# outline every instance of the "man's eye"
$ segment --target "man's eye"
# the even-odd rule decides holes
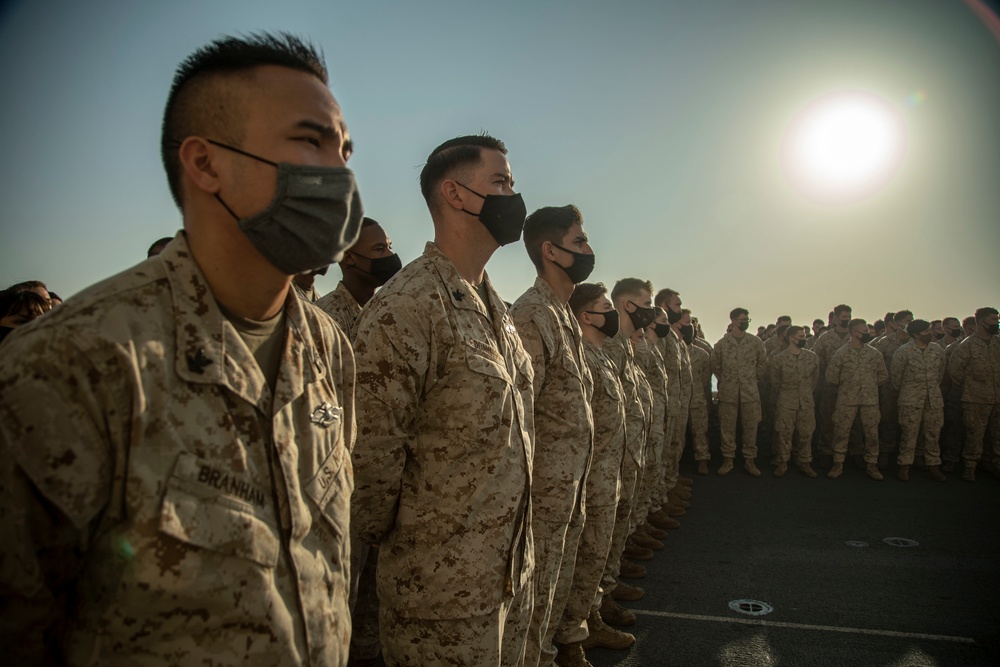
[[[319,139],[312,137],[302,137],[298,140],[306,142],[316,147],[320,147],[320,143]]]

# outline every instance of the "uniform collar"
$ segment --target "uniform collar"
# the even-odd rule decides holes
[[[268,415],[302,393],[306,384],[322,377],[326,371],[319,359],[305,316],[303,303],[292,289],[288,290],[284,303],[286,337],[274,398],[253,356],[234,327],[224,317],[190,251],[182,232],[159,256],[170,287],[176,326],[176,347],[175,370],[180,378],[191,383],[221,385]]]

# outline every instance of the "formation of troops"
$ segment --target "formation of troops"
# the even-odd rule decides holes
[[[677,291],[631,276],[611,285],[588,281],[596,263],[581,213],[572,205],[527,211],[514,186],[505,144],[487,135],[457,137],[433,149],[419,177],[435,231],[420,257],[403,266],[384,227],[363,215],[356,182],[346,163],[353,149],[339,106],[328,89],[326,68],[311,46],[286,34],[219,39],[188,57],[177,72],[165,112],[161,147],[171,190],[184,216],[184,232],[151,250],[151,259],[86,290],[11,334],[0,349],[0,589],[4,599],[3,636],[14,660],[71,664],[366,665],[381,655],[387,665],[587,665],[586,648],[630,648],[635,615],[621,604],[645,595],[635,583],[689,504],[693,480],[680,475],[680,458],[690,440],[699,475],[710,473],[710,423],[718,422],[722,476],[734,471],[739,447],[745,472],[759,477],[762,448],[779,478],[793,465],[814,478],[813,450],[834,479],[849,458],[878,480],[896,452],[900,480],[916,465],[940,481],[958,465],[965,480],[1000,460],[1000,343],[996,308],[979,308],[963,333],[955,317],[927,323],[906,310],[886,316],[881,338],[844,304],[811,331],[782,317],[769,336],[749,334],[749,311],[736,307],[726,336],[710,346]],[[497,248],[522,240],[538,278],[512,305],[501,300],[484,269]],[[344,272],[337,289],[318,299],[312,281],[333,262]]]

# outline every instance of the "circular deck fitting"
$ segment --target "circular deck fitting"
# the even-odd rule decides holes
[[[748,599],[740,599],[729,602],[730,609],[739,613],[754,616],[761,616],[769,614],[773,611],[773,607],[766,603],[761,601]]]
[[[891,546],[900,547],[915,547],[920,545],[917,541],[901,537],[888,537],[883,539],[883,542]]]

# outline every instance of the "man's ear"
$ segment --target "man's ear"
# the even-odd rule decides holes
[[[441,182],[438,191],[443,202],[448,206],[456,210],[460,210],[464,208],[464,204],[462,200],[462,192],[456,181],[448,179]]]
[[[205,139],[198,137],[192,136],[185,139],[181,144],[179,150],[179,158],[185,178],[190,182],[192,186],[209,194],[216,194],[221,188],[218,175],[214,161],[217,153]]]

